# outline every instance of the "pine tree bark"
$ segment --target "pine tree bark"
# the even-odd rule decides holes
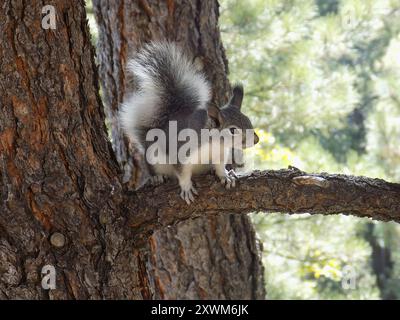
[[[13,1],[5,0],[0,7],[0,121],[0,299],[65,299],[142,298],[139,278],[140,270],[129,232],[125,227],[126,222],[120,207],[122,196],[118,165],[107,137],[102,106],[98,93],[98,80],[83,1],[53,1],[57,17],[55,30],[41,28],[43,1]],[[48,291],[41,288],[41,270],[46,264],[56,267],[56,289]]]
[[[191,54],[198,65],[202,66],[213,86],[213,100],[219,105],[226,103],[230,92],[230,87],[227,79],[228,67],[218,28],[219,5],[216,0],[200,1],[175,0],[163,1],[115,1],[95,0],[93,2],[99,28],[98,53],[100,68],[100,76],[103,90],[106,112],[111,123],[114,148],[121,166],[126,169],[126,164],[131,164],[128,151],[116,118],[116,111],[126,92],[132,89],[132,83],[124,68],[128,58],[133,54],[145,43],[155,39],[166,39],[177,42]],[[150,236],[148,250],[141,259],[145,262],[151,289],[146,296],[159,299],[244,299],[264,299],[263,270],[253,228],[248,216],[230,215],[219,215],[187,220],[172,226],[161,228]]]

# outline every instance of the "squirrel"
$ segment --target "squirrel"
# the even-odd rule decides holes
[[[178,179],[181,190],[180,197],[189,204],[194,201],[194,195],[198,194],[192,182],[192,175],[208,172],[214,169],[216,175],[227,188],[234,187],[236,175],[226,171],[226,165],[232,154],[232,150],[245,148],[256,144],[259,140],[248,117],[241,112],[241,108],[243,97],[243,86],[238,84],[233,87],[232,96],[227,104],[220,109],[211,102],[211,87],[205,76],[184,51],[173,42],[160,41],[147,44],[127,63],[127,70],[133,74],[136,90],[128,95],[120,106],[119,119],[123,130],[130,140],[145,157],[151,181],[156,184],[161,183],[170,177],[174,177]],[[213,133],[200,141],[199,136],[204,137],[204,130]],[[162,134],[154,138],[154,132],[163,134],[169,139],[162,139]],[[180,135],[184,130],[188,131],[183,140]],[[186,143],[185,152],[183,157],[180,151]],[[191,133],[195,133],[194,138],[190,139]],[[188,136],[191,143],[186,142]],[[171,161],[164,161],[167,157]],[[222,131],[225,135],[221,136]]]

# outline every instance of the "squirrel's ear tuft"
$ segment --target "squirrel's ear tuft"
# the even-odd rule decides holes
[[[242,102],[244,94],[244,92],[243,85],[239,83],[237,84],[235,84],[233,88],[233,95],[230,100],[229,103],[230,106],[234,106],[240,109],[241,109]]]
[[[208,112],[208,116],[213,119],[216,123],[218,127],[220,127],[222,126],[224,121],[223,118],[221,111],[217,106],[213,104],[209,104],[207,112]]]

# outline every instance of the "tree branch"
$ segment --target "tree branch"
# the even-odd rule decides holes
[[[308,174],[292,167],[288,169],[261,171],[255,171],[249,174],[240,176],[235,188],[227,190],[211,175],[196,177],[194,179],[199,195],[193,204],[187,205],[179,196],[179,186],[172,182],[156,187],[146,187],[137,192],[130,192],[125,195],[126,210],[130,226],[140,233],[146,234],[160,227],[170,225],[189,218],[222,213],[233,213],[244,214],[252,212],[281,212],[286,213],[335,214],[339,213],[361,217],[367,217],[377,220],[400,222],[400,184],[387,182],[383,180],[345,175],[323,173],[319,174]]]

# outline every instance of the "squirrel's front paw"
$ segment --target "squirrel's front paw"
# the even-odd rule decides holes
[[[232,187],[235,187],[236,183],[237,176],[236,175],[233,170],[232,170],[228,172],[226,171],[224,175],[219,177],[222,184],[225,185],[226,188],[229,189]]]
[[[183,200],[187,202],[186,203],[190,205],[190,203],[194,201],[194,195],[198,195],[198,194],[191,181],[190,183],[183,185],[181,185],[181,191],[180,195]]]

